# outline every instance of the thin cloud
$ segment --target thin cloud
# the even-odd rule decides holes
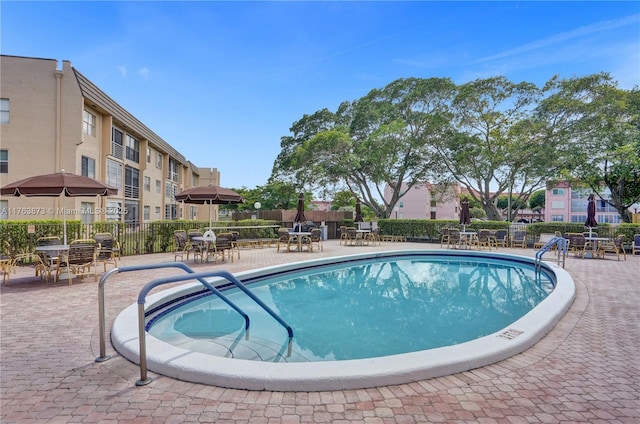
[[[138,75],[146,79],[149,75],[150,74],[150,70],[146,67],[144,67],[140,69],[139,68]]]
[[[622,27],[640,22],[640,14],[635,14],[616,20],[612,20],[601,22],[578,28],[574,30],[557,34],[548,38],[536,41],[493,55],[478,59],[474,63],[482,63],[515,56],[547,47],[585,36]]]
[[[117,66],[117,68],[121,75],[126,78],[127,76],[127,70],[125,66]]]

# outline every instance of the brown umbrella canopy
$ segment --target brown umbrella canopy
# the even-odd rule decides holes
[[[0,194],[8,196],[45,197],[55,197],[62,196],[69,197],[92,196],[102,196],[117,195],[118,190],[110,187],[96,180],[91,178],[73,174],[62,171],[58,173],[40,175],[26,178],[7,185],[0,189]],[[64,244],[67,244],[66,214],[63,214],[63,222]]]
[[[211,227],[212,222],[211,213],[211,205],[216,204],[231,204],[244,203],[244,198],[239,194],[233,190],[217,186],[209,185],[207,186],[200,186],[185,190],[175,195],[176,201],[192,204],[209,204],[209,226]]]
[[[461,225],[469,225],[470,223],[470,215],[469,202],[467,199],[463,199],[462,203],[461,204],[460,221],[459,221]]]
[[[67,197],[90,196],[104,196],[117,194],[117,189],[108,186],[94,179],[69,173],[61,172],[56,173],[29,177],[7,185],[0,189],[0,195],[36,197],[34,196],[52,197],[63,196]]]
[[[364,222],[362,215],[361,208],[361,203],[359,199],[357,199],[355,209],[355,215],[354,222]]]
[[[239,194],[233,190],[217,186],[210,185],[208,186],[200,186],[185,190],[175,195],[175,199],[186,203],[197,204],[229,204],[244,203],[244,198]]]
[[[587,214],[587,218],[585,223],[585,227],[596,228],[598,224],[595,217],[596,213],[596,209],[595,196],[591,193],[588,198]]]
[[[304,212],[305,207],[304,200],[304,194],[300,192],[297,205],[297,213],[294,222],[299,223],[305,222],[306,218]]]

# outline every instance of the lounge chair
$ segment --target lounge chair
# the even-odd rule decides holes
[[[606,253],[613,253],[617,255],[617,260],[620,261],[620,255],[622,254],[626,262],[626,253],[624,247],[624,234],[620,234],[612,241],[607,242],[603,242],[598,245],[597,255],[604,257]]]
[[[552,240],[552,239],[557,236],[555,234],[545,233],[541,233],[539,236],[538,240],[534,244],[534,248],[537,249],[541,248],[548,242]]]
[[[635,234],[633,238],[632,252],[632,256],[635,256],[637,252],[639,255],[640,253],[640,234]]]

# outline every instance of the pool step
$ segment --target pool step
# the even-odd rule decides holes
[[[250,336],[248,340],[242,335],[235,336],[227,334],[215,335],[210,333],[209,337],[193,338],[182,336],[173,337],[164,341],[173,345],[186,349],[214,356],[269,362],[310,362],[307,358],[299,352],[292,351],[289,356],[287,351],[288,347],[285,339],[282,346],[269,340],[257,337]]]

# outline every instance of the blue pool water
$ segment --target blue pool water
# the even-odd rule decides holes
[[[244,331],[244,319],[217,297],[203,291],[171,305],[153,317],[147,326],[149,334],[167,343],[197,352],[226,357],[272,362],[299,362],[361,359],[421,351],[470,341],[506,328],[533,309],[553,291],[553,282],[546,273],[536,273],[533,264],[487,257],[422,256],[418,255],[364,259],[288,272],[247,282],[250,289],[293,328],[294,335],[290,349],[286,330],[243,293],[235,289],[227,289],[223,293],[251,317],[249,334]]]

